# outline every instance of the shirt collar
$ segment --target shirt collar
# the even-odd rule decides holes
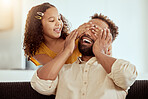
[[[96,61],[97,63],[97,61],[96,57],[94,57],[90,58],[86,63],[86,61],[82,61],[81,58],[82,57],[78,57],[77,61],[75,62],[78,64],[94,64]]]

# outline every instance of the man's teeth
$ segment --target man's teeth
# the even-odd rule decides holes
[[[86,39],[83,39],[83,42],[87,43],[91,43],[92,42]]]

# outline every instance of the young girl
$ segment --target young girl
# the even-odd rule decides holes
[[[60,14],[59,14],[57,9],[54,5],[47,3],[43,3],[43,4],[32,7],[27,16],[26,24],[25,28],[25,32],[24,37],[25,35],[24,42],[24,48],[25,54],[28,58],[30,60],[37,65],[44,65],[56,57],[59,52],[63,50],[66,37],[68,36],[70,29],[67,20]],[[66,64],[70,64],[76,61],[77,57],[81,55],[77,48],[76,48],[71,56],[67,59]]]

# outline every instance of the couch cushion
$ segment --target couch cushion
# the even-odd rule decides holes
[[[36,91],[31,88],[30,82],[0,82],[0,99],[55,99],[55,96],[54,95],[48,96],[42,95],[36,92]],[[127,99],[148,99],[148,80],[137,80],[131,87],[126,98]]]
[[[137,81],[133,84],[128,92],[128,94],[126,98],[127,99],[148,99],[148,80],[135,80]]]
[[[28,82],[0,82],[0,99],[55,99],[55,96],[54,95],[48,96],[42,95],[38,93],[32,89],[30,83]]]

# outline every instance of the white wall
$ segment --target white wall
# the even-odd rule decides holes
[[[148,75],[144,76],[142,76],[148,73],[148,51],[147,53],[148,47],[148,43],[147,45],[148,39],[148,19],[147,21],[148,13],[147,8],[148,1],[146,0],[22,0],[22,24],[18,25],[18,30],[22,28],[22,35],[24,32],[24,27],[26,19],[27,14],[31,7],[36,5],[47,1],[56,6],[63,15],[70,21],[72,26],[72,30],[76,28],[80,25],[86,22],[90,19],[89,17],[93,15],[95,13],[101,13],[108,16],[110,18],[119,26],[119,35],[113,44],[113,56],[117,58],[121,58],[127,60],[136,65],[139,75],[138,79],[147,79]],[[20,49],[20,38],[17,38],[17,41],[13,44],[17,44],[19,41],[19,46],[16,46],[15,50],[21,50]],[[10,57],[17,58],[15,57],[20,55],[15,51],[13,53],[7,56]],[[3,62],[4,63],[9,63],[8,59],[9,60],[13,59],[8,57],[7,61]],[[7,52],[12,53],[11,50]],[[11,45],[10,43],[6,48]],[[12,34],[18,33],[19,32],[16,32]],[[11,34],[12,33],[5,33],[7,34]],[[0,52],[0,54],[3,53],[5,52]],[[18,20],[21,20],[19,17]],[[0,62],[3,59],[1,58]],[[0,39],[1,41],[1,37],[0,35]],[[16,62],[18,62],[21,60],[17,59],[20,60]]]
[[[20,81],[25,82],[23,81],[27,82],[30,81],[35,71],[36,70],[0,70],[0,82],[22,82]]]
[[[148,8],[147,3],[148,5],[148,0],[145,0],[144,4],[145,8],[145,15],[144,20],[145,22],[143,27],[146,28],[144,30],[145,36],[144,34],[145,38],[144,37],[145,42],[144,45],[145,43],[144,47],[145,45],[144,50],[145,48],[144,52],[145,58],[144,56],[146,64],[145,65],[145,72],[148,73],[148,18],[147,20],[148,16]]]
[[[21,18],[22,14],[21,12],[22,10],[22,1],[20,0],[13,0],[12,6],[13,16],[13,28],[9,29],[10,30],[0,31],[0,69],[22,69],[25,67],[21,64],[23,63],[22,58],[22,43],[21,39],[22,35],[21,29],[22,30],[21,26],[22,24],[22,16]],[[3,18],[3,20],[7,20],[7,16],[6,18]],[[1,15],[2,14],[4,13],[0,13],[0,17]],[[2,9],[0,10],[5,10],[3,9]],[[1,22],[0,24],[2,24]]]

